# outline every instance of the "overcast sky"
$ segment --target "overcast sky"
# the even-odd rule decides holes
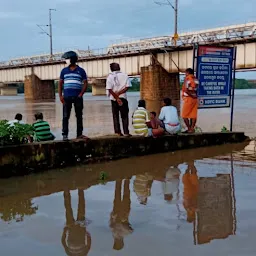
[[[61,51],[74,48],[85,49],[89,46],[94,49],[99,48],[103,48],[115,41],[122,38],[155,36],[158,35],[167,35],[173,33],[173,27],[174,13],[171,7],[155,5],[153,0],[7,0],[0,0],[0,23],[1,39],[0,44],[1,48],[0,55],[0,60],[5,60],[14,57],[45,53],[49,52],[49,39],[46,35],[40,34],[40,31],[36,24],[48,24],[48,8],[55,8],[58,10],[53,13],[53,24],[54,46],[54,51]],[[179,31],[189,31],[243,23],[256,20],[256,0],[179,0]]]

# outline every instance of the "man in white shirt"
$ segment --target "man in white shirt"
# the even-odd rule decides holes
[[[111,63],[110,66],[111,72],[108,77],[107,79],[106,86],[107,94],[109,97],[111,101],[112,106],[112,110],[115,134],[120,135],[118,136],[123,136],[122,132],[121,131],[119,118],[119,114],[120,112],[121,116],[123,127],[124,136],[130,136],[129,129],[129,109],[126,92],[131,86],[128,75],[120,71],[120,67],[118,63]]]
[[[166,173],[164,182],[162,184],[163,191],[164,195],[164,199],[168,202],[172,202],[174,195],[178,193],[179,187],[179,180],[181,172],[177,166],[173,166],[169,168]]]
[[[180,121],[179,120],[178,113],[176,107],[172,106],[171,103],[172,103],[170,98],[165,98],[163,101],[164,106],[162,108],[159,116],[159,120],[163,121],[165,128],[165,129],[168,133],[173,134],[178,133],[181,129]]]

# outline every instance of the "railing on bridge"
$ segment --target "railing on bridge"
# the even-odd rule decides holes
[[[256,22],[249,23],[224,27],[197,31],[196,32],[182,33],[180,34],[177,42],[177,46],[174,46],[174,42],[172,37],[168,36],[149,38],[139,40],[117,43],[119,44],[113,44],[107,48],[95,50],[75,50],[78,54],[80,59],[84,59],[103,56],[110,56],[120,54],[141,52],[141,51],[157,49],[174,47],[187,46],[192,45],[196,43],[206,44],[213,43],[229,42],[240,40],[252,39],[256,39]],[[61,53],[56,53],[51,56],[47,54],[43,55],[39,55],[30,57],[26,57],[14,59],[8,61],[0,62],[0,68],[5,68],[17,66],[30,65],[34,65],[48,63],[58,62],[62,61],[61,55],[62,57],[63,52],[59,52]]]
[[[256,38],[256,22],[253,22],[240,25],[236,25],[225,27],[197,31],[184,33],[181,33],[177,41],[177,46],[184,46],[193,44],[198,43],[216,43],[225,42],[233,40],[246,39]],[[108,48],[111,53],[127,51],[142,50],[153,49],[157,49],[167,47],[174,47],[174,41],[172,37],[168,36],[160,37],[148,38],[139,40],[117,43]]]

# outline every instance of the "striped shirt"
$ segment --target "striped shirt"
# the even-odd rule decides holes
[[[78,66],[73,70],[71,70],[70,67],[68,67],[64,68],[61,72],[60,79],[64,81],[63,90],[64,88],[64,97],[76,97],[81,93],[83,85],[83,81],[86,80],[87,80],[87,76],[85,70],[82,68]]]
[[[137,135],[141,135],[148,136],[148,127],[146,123],[149,122],[150,122],[149,114],[147,110],[146,109],[142,107],[138,107],[135,111],[133,115],[132,123],[133,123],[134,130]]]
[[[53,139],[53,136],[50,130],[50,126],[49,126],[48,122],[42,120],[38,120],[37,122],[33,124],[34,131],[35,133],[36,141],[48,141]]]
[[[134,181],[133,186],[134,191],[136,194],[141,204],[142,202],[146,203],[147,198],[150,196],[151,196],[151,189],[153,181],[153,176],[150,175],[146,173],[147,174],[141,175],[136,175],[136,177]]]

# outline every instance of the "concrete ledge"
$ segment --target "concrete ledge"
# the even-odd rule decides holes
[[[192,150],[187,150],[177,151],[172,153],[156,154],[149,157],[143,156],[137,157],[131,160],[129,159],[125,159],[103,163],[98,163],[83,165],[79,165],[68,168],[67,171],[61,169],[57,169],[35,175],[31,175],[24,177],[18,177],[7,179],[0,179],[0,205],[2,209],[7,209],[17,202],[17,193],[19,196],[18,200],[20,201],[31,199],[39,196],[43,196],[68,190],[76,190],[77,188],[86,189],[99,183],[100,172],[103,171],[107,174],[107,182],[129,178],[133,176],[150,172],[150,174],[156,177],[165,177],[166,171],[172,166],[177,166],[183,163],[193,162],[200,159],[209,158],[213,158],[220,155],[230,157],[230,152],[238,152],[244,150],[247,145],[248,147],[248,142],[245,142],[237,144],[229,144],[217,146],[196,148]],[[232,154],[235,158],[235,153]]]
[[[138,137],[125,138],[109,137],[102,137],[93,139],[86,142],[81,140],[65,142],[61,141],[42,143],[29,144],[17,146],[0,147],[0,177],[8,177],[18,175],[23,175],[49,169],[75,165],[75,164],[117,159],[159,153],[184,149],[225,144],[230,143],[237,143],[245,141],[248,138],[242,133],[203,133],[190,135],[190,134],[166,136],[158,139]]]

